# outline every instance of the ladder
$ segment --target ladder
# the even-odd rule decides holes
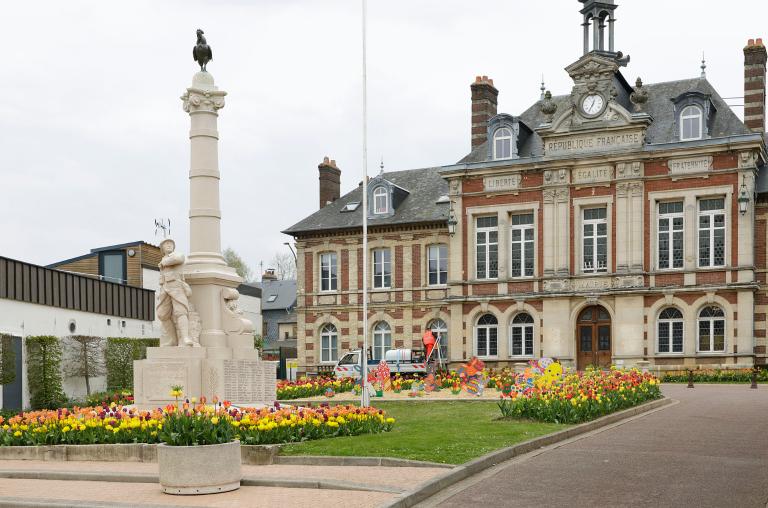
[[[441,352],[441,341],[442,339],[440,335],[435,335],[433,332],[433,336],[435,336],[435,343],[429,354],[426,359],[426,369],[428,373],[430,370],[430,363],[435,364],[435,369],[432,369],[433,373],[436,370],[447,371],[446,361]]]

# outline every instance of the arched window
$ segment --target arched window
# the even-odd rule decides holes
[[[435,319],[428,324],[428,329],[432,331],[436,339],[439,339],[440,343],[440,353],[443,359],[447,361],[448,347],[448,329],[446,323],[441,319]]]
[[[387,213],[389,208],[388,201],[388,193],[386,187],[380,186],[375,189],[373,193],[374,209],[374,214],[383,214]]]
[[[533,356],[534,352],[534,319],[527,313],[519,313],[514,318],[510,326],[510,356]]]
[[[373,335],[373,342],[372,359],[376,360],[380,360],[384,358],[386,352],[392,348],[391,329],[388,323],[381,321],[374,326]]]
[[[336,327],[332,324],[325,324],[321,330],[321,362],[336,362],[338,359],[338,335]]]
[[[659,314],[657,328],[657,349],[658,353],[683,353],[683,316],[680,310],[672,307],[663,309]]]
[[[725,316],[723,310],[716,306],[707,306],[700,311],[698,319],[698,352],[725,352]]]
[[[493,159],[503,159],[510,158],[511,156],[512,130],[506,127],[503,127],[496,130],[493,137],[494,148],[493,153]]]
[[[476,355],[482,357],[493,356],[497,356],[498,352],[498,321],[496,317],[490,314],[485,314],[478,319],[476,330]]]
[[[703,113],[701,108],[697,106],[692,105],[684,107],[680,114],[680,139],[681,141],[702,139],[702,125]]]

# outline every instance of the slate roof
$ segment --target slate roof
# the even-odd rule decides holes
[[[410,194],[400,203],[391,217],[379,218],[369,218],[368,223],[369,227],[388,225],[446,221],[449,213],[449,203],[436,203],[440,197],[448,194],[448,183],[439,174],[440,168],[435,167],[383,173],[383,178],[405,190]],[[328,230],[362,228],[362,206],[351,212],[342,212],[342,207],[351,202],[362,202],[362,185],[353,190],[282,232],[293,235],[304,232]]]
[[[297,296],[297,285],[296,280],[264,280],[260,283],[262,295],[262,311],[279,310],[289,309],[295,307]],[[269,300],[272,295],[278,296],[274,301],[270,302]]]
[[[709,136],[714,138],[751,133],[720,96],[706,78],[695,78],[643,85],[648,90],[649,99],[643,111],[649,113],[653,120],[646,133],[646,145],[678,142],[672,99],[686,92],[698,92],[709,95],[716,110]],[[540,136],[534,132],[525,145],[520,148],[520,158],[543,156],[543,146]],[[538,101],[520,115],[520,119],[531,129],[535,129],[545,121],[544,116],[540,111]],[[487,160],[487,143],[483,143],[458,162],[461,163],[483,162]],[[558,114],[562,113],[568,106],[570,95],[551,97],[558,107]],[[623,104],[631,111],[630,104]]]

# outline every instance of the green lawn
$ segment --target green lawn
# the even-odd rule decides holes
[[[521,442],[531,438],[563,429],[566,425],[509,420],[503,421],[498,419],[501,415],[496,402],[459,402],[455,401],[439,402],[410,402],[378,402],[373,405],[384,410],[398,421],[393,430],[387,433],[326,439],[286,445],[282,448],[281,453],[287,455],[381,456],[455,464],[463,463],[494,450]]]

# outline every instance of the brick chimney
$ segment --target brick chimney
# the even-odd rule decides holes
[[[766,49],[761,38],[755,39],[749,39],[744,51],[744,122],[747,127],[754,132],[765,133],[766,84],[766,63],[768,56]]]
[[[262,281],[275,281],[278,279],[274,269],[273,268],[269,268],[264,271],[264,272],[262,276]]]
[[[331,160],[326,156],[318,166],[319,178],[319,189],[320,209],[339,198],[340,196],[340,177],[341,171],[337,166],[335,160]]]
[[[474,83],[470,85],[471,91],[471,148],[473,149],[485,142],[487,138],[487,128],[489,119],[497,114],[498,96],[498,91],[493,84],[493,80],[485,76],[477,76]]]

